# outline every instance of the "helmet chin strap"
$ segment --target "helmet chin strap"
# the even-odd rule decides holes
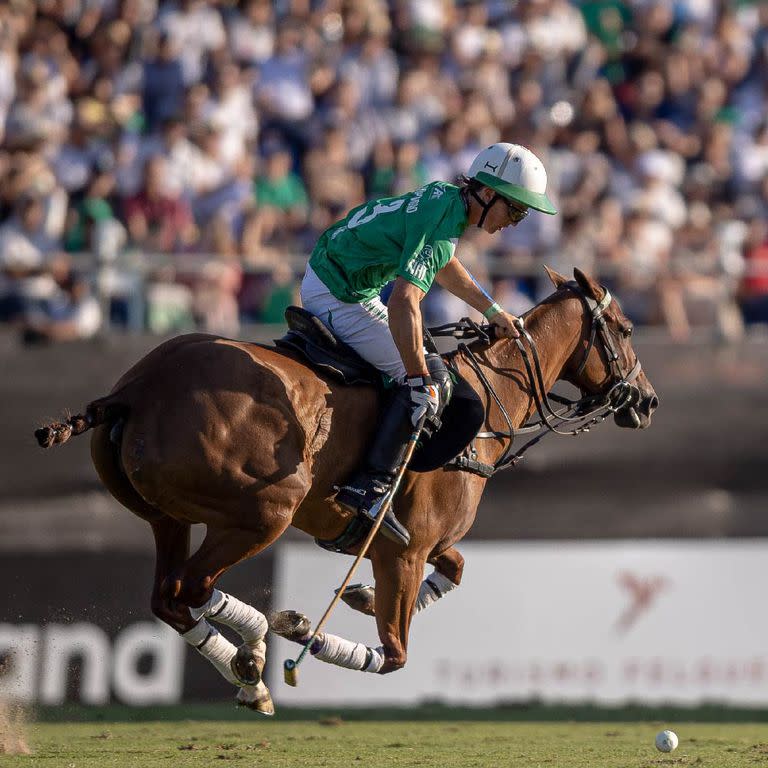
[[[475,190],[471,190],[470,194],[472,195],[483,210],[482,214],[476,225],[478,228],[482,228],[482,226],[488,213],[498,199],[502,197],[496,192],[489,202],[485,203]]]

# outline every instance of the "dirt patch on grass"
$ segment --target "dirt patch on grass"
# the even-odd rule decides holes
[[[31,752],[27,742],[26,733],[27,717],[22,707],[5,702],[0,701],[0,754],[16,755],[21,754],[30,754]]]

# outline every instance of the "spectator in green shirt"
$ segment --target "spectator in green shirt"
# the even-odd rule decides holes
[[[266,207],[275,208],[285,214],[285,225],[293,231],[303,225],[306,220],[308,204],[308,195],[301,177],[292,170],[292,158],[289,148],[280,143],[271,143],[266,146],[263,171],[257,175],[254,185],[254,193],[258,207],[262,208]]]

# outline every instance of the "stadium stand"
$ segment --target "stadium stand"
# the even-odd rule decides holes
[[[526,144],[545,159],[560,217],[531,217],[493,241],[480,231],[468,234],[459,253],[512,311],[521,311],[545,289],[539,264],[592,269],[620,295],[636,323],[663,327],[674,339],[686,340],[698,325],[730,340],[741,336],[745,324],[765,323],[768,184],[768,4],[743,0],[536,0],[469,2],[458,0],[209,0],[11,0],[0,5],[0,322],[17,328],[27,342],[89,337],[105,327],[164,332],[194,328],[234,335],[242,323],[279,321],[284,305],[293,302],[306,255],[323,229],[364,198],[400,193],[433,179],[454,180],[481,147],[501,139]],[[426,305],[427,320],[453,318],[463,310],[438,291]]]

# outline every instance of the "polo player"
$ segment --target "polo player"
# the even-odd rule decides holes
[[[492,233],[521,222],[531,209],[554,215],[556,210],[546,193],[547,174],[540,160],[527,148],[511,143],[497,143],[481,151],[457,185],[437,181],[397,197],[377,199],[356,207],[322,234],[311,255],[301,289],[302,304],[370,364],[383,373],[392,390],[364,466],[338,491],[335,499],[341,506],[373,520],[378,502],[389,491],[414,428],[435,426],[446,401],[440,383],[448,377],[438,356],[428,364],[425,356],[420,303],[434,282],[467,303],[495,325],[499,336],[517,338],[516,317],[503,309],[476,282],[454,254],[459,237],[472,225]],[[380,532],[406,547],[411,536],[389,508]],[[395,281],[387,306],[382,302],[379,292],[391,281]]]

